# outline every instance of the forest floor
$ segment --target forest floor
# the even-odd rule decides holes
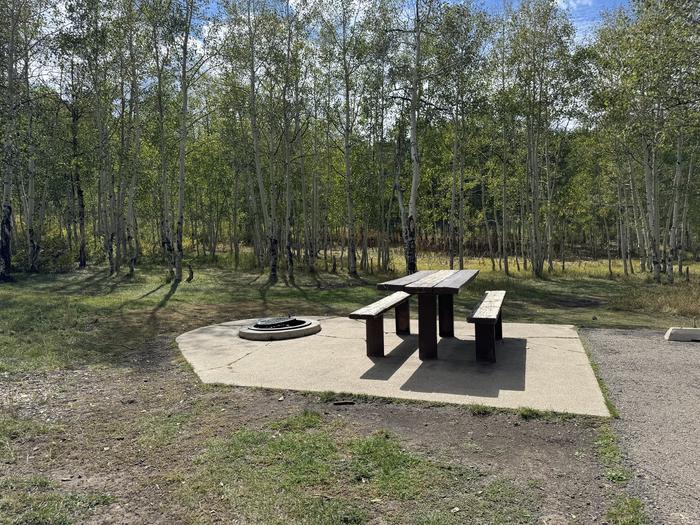
[[[62,275],[18,275],[18,280],[0,289],[0,523],[375,523],[447,524],[452,523],[643,523],[642,502],[626,493],[630,473],[613,426],[608,420],[537,413],[498,411],[480,406],[458,407],[263,390],[202,385],[174,347],[174,337],[191,328],[228,320],[294,312],[312,315],[343,315],[378,296],[372,276],[357,280],[333,274],[299,275],[293,285],[282,280],[273,286],[255,274],[213,267],[196,271],[194,282],[175,287],[163,282],[163,270],[141,269],[134,278],[108,277],[102,268]],[[511,279],[486,271],[457,300],[458,316],[486,289],[505,287],[509,294],[504,316],[515,320],[573,324],[592,327],[662,327],[685,324],[698,315],[700,288],[697,283],[657,286],[640,277],[609,279],[576,270],[536,282],[521,275]]]

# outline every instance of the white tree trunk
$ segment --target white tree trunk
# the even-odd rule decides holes
[[[184,253],[183,241],[185,196],[185,174],[186,149],[188,134],[188,100],[190,79],[188,71],[189,43],[194,7],[194,0],[187,0],[186,4],[185,21],[182,44],[181,43],[180,84],[181,106],[179,120],[178,155],[178,217],[176,229],[175,268],[175,282],[182,281],[182,268]]]
[[[421,171],[417,130],[421,92],[422,75],[421,70],[422,63],[421,46],[421,38],[422,22],[420,16],[420,0],[415,0],[414,27],[414,55],[410,104],[410,141],[412,168],[412,178],[405,237],[405,248],[407,263],[407,273],[414,273],[418,270],[417,265],[416,241],[418,216],[417,211],[417,202]]]
[[[680,213],[680,187],[682,175],[682,143],[683,139],[682,132],[679,132],[677,139],[676,152],[675,169],[673,182],[672,199],[671,226],[669,232],[669,240],[668,245],[669,251],[669,255],[667,263],[667,276],[669,284],[674,282],[674,275],[673,264],[678,255],[678,237]]]
[[[9,23],[9,36],[5,48],[6,73],[5,98],[5,123],[2,140],[3,144],[3,177],[2,182],[3,188],[0,212],[0,281],[9,280],[11,271],[12,241],[12,233],[13,225],[11,199],[14,174],[14,168],[16,164],[17,148],[15,143],[16,125],[16,87],[17,32],[19,20],[19,6],[17,0],[12,0],[9,11],[10,19],[4,23]]]
[[[645,161],[644,165],[647,215],[649,238],[648,247],[651,257],[653,277],[656,282],[660,282],[661,278],[661,264],[659,250],[660,235],[659,212],[659,205],[657,197],[656,162],[656,147],[652,140],[645,143]]]

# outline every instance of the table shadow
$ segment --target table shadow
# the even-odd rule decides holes
[[[430,393],[439,393],[486,397],[498,397],[501,390],[524,391],[527,354],[526,347],[527,339],[515,338],[508,338],[496,343],[496,363],[477,362],[475,358],[475,343],[473,339],[443,338],[438,342],[438,359],[423,361],[410,377],[400,388],[403,391]]]
[[[412,354],[418,350],[418,336],[413,334],[409,335],[399,335],[398,335],[403,341],[382,357],[370,357],[374,365],[366,371],[361,377],[361,379],[378,380],[388,380],[405,362]]]

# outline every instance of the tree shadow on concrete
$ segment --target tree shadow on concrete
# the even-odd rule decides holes
[[[501,390],[516,391],[525,391],[526,354],[526,339],[516,338],[508,338],[496,343],[496,363],[477,363],[475,356],[475,341],[456,338],[442,338],[438,344],[438,359],[423,361],[408,380],[401,387],[402,391],[433,393],[486,397],[498,397]]]

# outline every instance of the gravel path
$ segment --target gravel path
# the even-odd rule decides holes
[[[700,343],[667,342],[663,338],[663,333],[649,330],[619,330],[587,329],[580,332],[587,340],[620,415],[613,425],[621,436],[623,452],[635,476],[628,486],[631,492],[642,499],[653,524],[700,524]]]

